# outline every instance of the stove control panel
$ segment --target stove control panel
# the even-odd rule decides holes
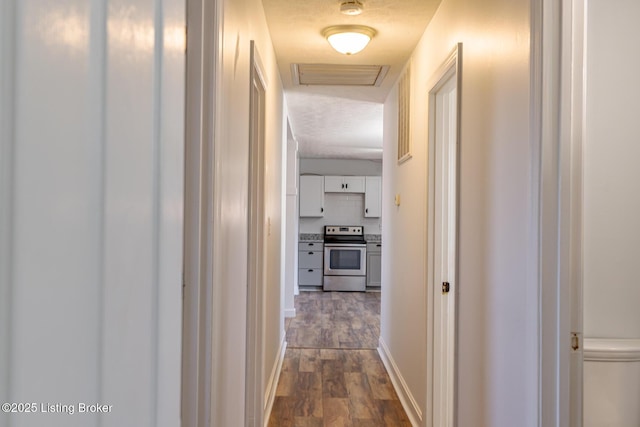
[[[348,235],[363,236],[363,226],[325,226],[325,235]]]

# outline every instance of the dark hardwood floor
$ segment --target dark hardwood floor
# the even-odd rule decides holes
[[[362,427],[386,426],[411,427],[410,423],[403,409],[383,364],[376,350],[379,332],[380,293],[301,292],[296,299],[296,318],[286,320],[288,344],[268,427],[306,427],[325,426]]]

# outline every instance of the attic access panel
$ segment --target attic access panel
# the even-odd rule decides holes
[[[295,85],[314,85],[337,86],[380,86],[389,69],[389,65],[365,65],[321,64],[292,64],[292,69],[293,81]]]

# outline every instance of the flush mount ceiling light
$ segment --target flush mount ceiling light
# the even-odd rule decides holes
[[[354,0],[346,1],[341,4],[340,8],[340,12],[346,15],[354,16],[362,13],[363,9],[363,5],[360,1]]]
[[[357,25],[340,25],[338,26],[332,26],[323,30],[322,34],[336,51],[348,55],[356,54],[365,48],[371,39],[376,33],[374,29],[369,27]]]

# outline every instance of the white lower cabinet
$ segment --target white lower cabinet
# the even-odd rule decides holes
[[[312,286],[315,287],[323,287],[323,274],[322,269],[299,269],[299,286],[303,286],[308,287]]]
[[[324,246],[322,242],[309,242],[301,241],[299,244],[299,254],[298,265],[299,269],[298,274],[298,285],[305,287],[317,287],[321,288],[323,285],[323,252]]]

